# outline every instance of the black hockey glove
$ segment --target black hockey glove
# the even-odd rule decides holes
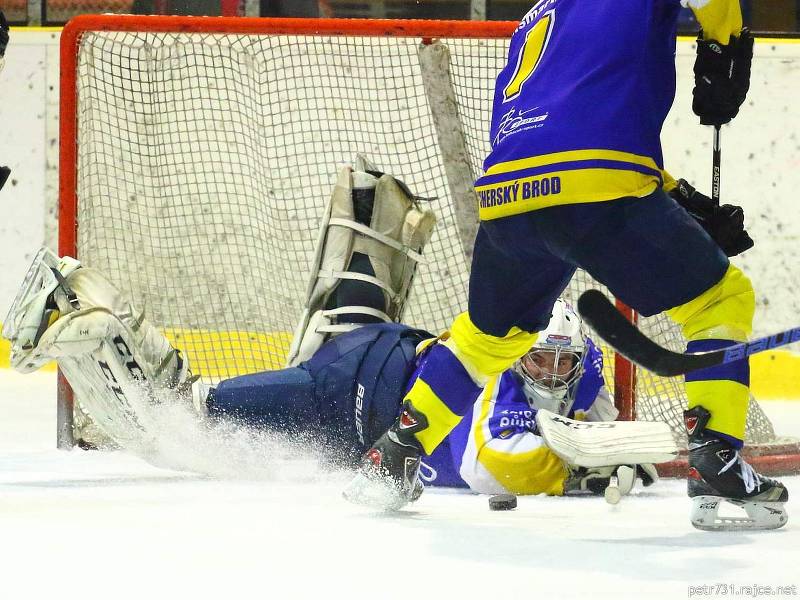
[[[714,40],[704,40],[702,30],[697,38],[697,57],[694,67],[695,83],[692,106],[694,113],[700,117],[701,124],[718,126],[730,122],[737,114],[746,97],[750,82],[751,64],[753,49],[753,38],[749,30],[743,28],[738,38],[731,36],[729,45],[723,45]]]
[[[2,10],[0,10],[0,57],[3,57],[9,40],[9,26],[4,14]]]
[[[684,180],[680,179],[674,189],[669,192],[670,196],[678,202],[704,229],[723,251],[728,256],[735,256],[753,247],[754,243],[744,228],[744,214],[741,207],[727,204],[719,206],[710,198],[697,191]]]

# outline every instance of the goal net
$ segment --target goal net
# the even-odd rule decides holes
[[[361,154],[384,171],[404,181],[415,194],[431,199],[439,221],[417,276],[403,320],[411,325],[439,333],[466,305],[471,243],[478,221],[473,187],[486,154],[494,78],[502,66],[514,23],[106,16],[80,16],[69,23],[62,34],[60,250],[107,274],[189,358],[193,371],[207,381],[283,366],[294,325],[300,315],[320,219],[339,167]],[[681,412],[686,404],[680,380],[658,378],[638,371],[606,347],[606,376],[629,418],[667,420],[683,442]],[[61,394],[59,436],[62,445],[89,437],[86,421],[67,391]],[[661,317],[638,321],[656,342],[681,352],[685,345],[676,327]],[[779,442],[758,404],[753,401],[748,419],[748,442],[764,446]],[[580,272],[564,295],[573,302],[584,288],[600,287]]]

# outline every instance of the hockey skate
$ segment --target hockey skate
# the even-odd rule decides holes
[[[727,441],[718,437],[705,429],[711,413],[699,406],[683,413],[689,438],[688,496],[693,499],[691,519],[693,526],[702,530],[720,531],[731,530],[760,530],[780,528],[788,522],[788,516],[784,506],[788,498],[788,490],[778,481],[761,476],[743,459],[738,450]],[[725,502],[744,510],[746,517],[725,517],[718,514],[719,509]]]
[[[424,488],[418,476],[421,462],[421,447],[413,434],[427,427],[427,420],[407,402],[404,406],[401,414],[392,426],[374,444],[363,457],[356,476],[343,491],[344,498],[353,503],[390,511],[395,511],[418,499]]]

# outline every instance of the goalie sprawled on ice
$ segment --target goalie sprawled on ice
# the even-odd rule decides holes
[[[19,371],[30,372],[55,359],[96,424],[118,445],[137,451],[157,442],[158,415],[165,402],[191,405],[208,426],[233,419],[246,426],[293,433],[324,450],[335,463],[353,466],[401,413],[412,432],[418,418],[402,401],[425,361],[435,335],[399,323],[422,251],[434,228],[434,216],[399,180],[361,166],[342,170],[325,214],[304,312],[294,336],[287,368],[223,380],[210,389],[195,382],[185,358],[101,273],[68,257],[60,258],[45,249],[36,258],[8,317],[3,335],[12,341],[12,365]],[[668,426],[660,423],[612,423],[617,414],[602,379],[602,354],[585,334],[578,316],[567,303],[558,301],[549,325],[533,348],[514,366],[489,382],[479,397],[477,388],[461,391],[478,398],[471,412],[424,463],[407,461],[409,494],[417,497],[425,484],[470,488],[480,493],[561,494],[577,492],[603,493],[613,476],[622,495],[631,491],[638,476],[647,485],[658,479],[652,463],[668,460],[678,452]],[[432,385],[455,385],[445,380]],[[397,491],[386,490],[388,499]]]

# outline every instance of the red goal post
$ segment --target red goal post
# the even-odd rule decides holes
[[[83,15],[68,22],[61,36],[61,101],[59,251],[102,269],[186,352],[195,371],[211,381],[251,370],[280,367],[302,299],[319,216],[338,165],[363,152],[383,169],[404,180],[419,196],[434,197],[439,225],[426,255],[436,260],[420,269],[406,320],[436,332],[465,307],[469,260],[477,213],[472,186],[487,150],[493,79],[504,62],[507,42],[518,23],[502,22]],[[612,382],[622,418],[666,419],[682,440],[681,413],[685,400],[680,382],[652,377],[605,347],[607,380]],[[779,440],[755,402],[748,427],[750,447],[777,455],[758,460],[764,472],[798,470],[798,445]],[[69,446],[84,435],[77,431],[72,395],[62,378],[59,396],[59,444]],[[640,327],[660,343],[680,350],[683,342],[675,327],[662,318],[640,319]],[[583,289],[601,286],[579,273],[565,295],[574,302]],[[670,475],[685,471],[685,462],[663,467]],[[632,310],[619,306],[633,320]]]

